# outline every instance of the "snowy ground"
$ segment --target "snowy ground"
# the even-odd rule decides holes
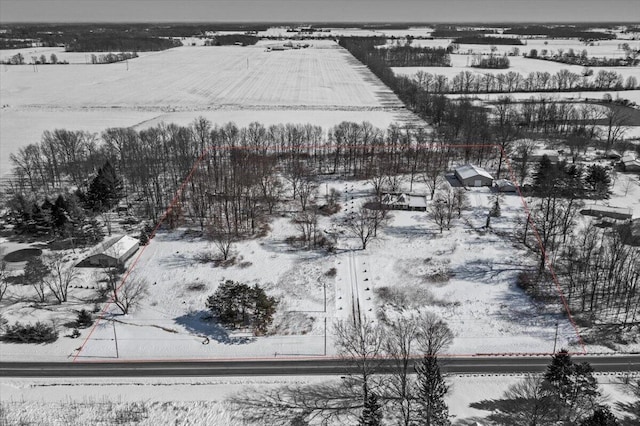
[[[250,388],[259,392],[285,386],[318,384],[340,380],[333,377],[309,377],[192,378],[140,379],[121,379],[115,378],[93,379],[15,379],[5,378],[0,381],[0,391],[3,417],[10,424],[36,424],[44,426],[63,424],[103,424],[112,422],[119,411],[122,418],[133,403],[143,404],[147,411],[141,411],[139,425],[171,424],[208,425],[213,424],[235,426],[254,424],[243,421],[242,414],[227,399]],[[476,421],[480,422],[491,412],[480,408],[484,405],[488,407],[491,401],[500,400],[509,386],[523,380],[524,376],[518,375],[499,376],[459,375],[446,378],[450,388],[446,400],[455,425],[469,425]],[[633,403],[634,399],[620,377],[602,375],[598,379],[602,395],[617,416],[622,417],[626,414],[619,410],[617,403]]]

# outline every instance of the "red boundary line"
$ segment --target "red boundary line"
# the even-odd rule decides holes
[[[582,352],[570,352],[571,355],[586,355],[587,351],[585,345],[561,288],[553,266],[544,249],[540,235],[531,216],[530,210],[516,179],[508,157],[502,146],[495,144],[477,144],[449,145],[430,144],[421,149],[449,148],[494,148],[501,154],[523,205],[528,221],[532,228],[545,261],[553,280],[560,299],[578,339],[579,344],[582,348]],[[253,146],[236,146],[232,147],[207,147],[196,160],[194,164],[175,194],[169,206],[161,216],[149,238],[148,244],[142,247],[134,260],[125,273],[120,283],[116,289],[116,294],[125,284],[127,279],[146,249],[152,242],[155,235],[170,213],[201,162],[210,151],[217,149],[227,150],[236,149],[250,150],[257,148]],[[184,362],[213,361],[245,361],[268,360],[272,361],[276,359],[287,360],[320,359],[339,359],[339,356],[321,356],[289,357],[284,356],[276,358],[257,357],[235,358],[201,358],[109,360],[109,362],[127,363],[132,362]],[[440,356],[441,358],[503,356],[543,356],[554,355],[550,352],[536,353],[525,353],[513,352],[511,353],[457,354],[445,354]],[[103,320],[109,308],[114,301],[113,296],[100,312],[99,316],[88,334],[74,356],[72,362],[76,362],[99,324]],[[333,144],[320,144],[318,145],[306,145],[296,146],[297,149],[307,149],[312,148],[323,149],[337,147]],[[351,145],[342,145],[341,148],[361,149],[364,147]],[[90,363],[106,362],[103,360],[82,360],[81,362]],[[283,153],[293,147],[283,147]]]

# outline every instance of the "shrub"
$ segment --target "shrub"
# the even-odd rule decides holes
[[[50,343],[56,341],[58,338],[58,333],[53,326],[41,322],[37,322],[34,324],[21,324],[20,322],[16,322],[15,324],[7,326],[3,338],[4,341],[18,343]]]
[[[85,309],[80,310],[78,314],[76,321],[76,326],[79,328],[86,328],[90,327],[93,323],[93,318],[90,312]]]

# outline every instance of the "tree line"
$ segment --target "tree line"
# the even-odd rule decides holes
[[[601,70],[594,75],[588,71],[582,75],[566,70],[561,70],[553,74],[546,72],[531,72],[525,76],[516,72],[479,74],[468,71],[462,71],[452,78],[441,75],[428,73],[422,70],[417,72],[414,78],[419,86],[428,93],[451,94],[511,93],[516,92],[555,92],[578,91],[625,90],[634,90],[638,88],[638,79],[634,76],[628,76],[625,81],[623,76],[615,71]],[[471,66],[482,65],[482,61],[490,58],[475,58]],[[508,57],[493,57],[502,58],[508,61]]]

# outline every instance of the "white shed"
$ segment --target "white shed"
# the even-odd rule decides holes
[[[139,240],[125,235],[121,236],[115,237],[100,244],[93,250],[94,251],[76,266],[93,266],[102,267],[115,266],[119,264],[123,264],[139,249]]]

